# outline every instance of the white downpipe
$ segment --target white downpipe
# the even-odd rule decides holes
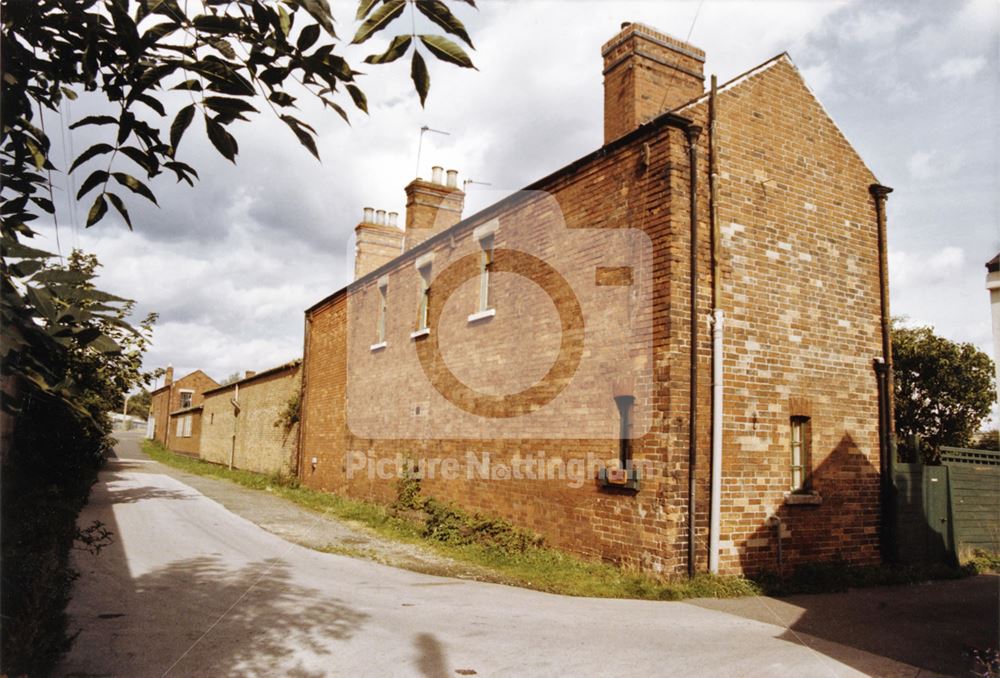
[[[712,342],[712,378],[711,467],[709,551],[709,568],[711,573],[717,574],[719,570],[719,555],[721,515],[722,435],[723,393],[723,334],[724,314],[721,309],[714,309],[713,314]]]

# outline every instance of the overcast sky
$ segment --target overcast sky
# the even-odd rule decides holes
[[[425,136],[419,172],[426,177],[433,163],[460,170],[460,177],[492,183],[492,188],[470,187],[466,216],[496,199],[498,192],[522,187],[601,146],[603,105],[600,45],[616,33],[621,21],[640,21],[696,44],[707,52],[706,74],[716,73],[722,82],[786,50],[829,112],[881,181],[895,189],[888,206],[892,310],[955,340],[973,342],[993,355],[984,263],[1000,249],[997,110],[1000,88],[997,0],[964,2],[703,1],[663,2],[479,1],[479,12],[462,4],[456,11],[472,33],[478,72],[431,62],[431,93],[422,111],[409,79],[408,61],[361,69],[371,115],[354,112],[350,128],[335,114],[305,105],[303,116],[318,128],[322,165],[301,148],[284,125],[265,114],[236,130],[241,150],[236,167],[216,155],[196,121],[180,146],[180,156],[198,169],[202,180],[192,189],[165,176],[153,183],[161,208],[132,203],[133,233],[112,215],[90,230],[83,229],[89,202],[71,214],[62,199],[58,247],[65,255],[74,245],[100,256],[102,289],[138,300],[138,311],[160,313],[146,368],[174,364],[179,376],[198,367],[219,380],[236,371],[265,369],[301,355],[304,309],[349,282],[353,268],[353,230],[365,205],[404,213],[404,185],[416,175],[418,129],[425,124],[451,134]],[[333,2],[341,36],[353,34],[355,2]],[[62,111],[66,123],[94,110],[95,103],[82,98]],[[387,42],[374,41],[345,51],[355,64]],[[77,154],[93,141],[79,130],[62,134]],[[40,245],[57,249],[53,232],[47,230]]]

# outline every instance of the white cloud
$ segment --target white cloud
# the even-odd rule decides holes
[[[971,79],[986,67],[986,59],[980,55],[976,57],[957,57],[949,59],[942,63],[938,68],[931,72],[931,78],[937,80],[942,80],[954,82],[960,82]]]
[[[960,158],[955,155],[942,159],[937,152],[917,151],[911,155],[907,163],[907,168],[910,174],[916,179],[922,181],[949,176],[953,174],[959,169],[961,162]]]
[[[834,78],[834,74],[829,62],[822,62],[802,69],[803,76],[811,89],[821,96],[827,94]]]
[[[895,292],[903,292],[913,285],[934,284],[945,281],[951,275],[961,270],[965,262],[965,254],[961,248],[954,246],[947,246],[939,251],[932,253],[917,253],[891,249],[888,256],[889,260],[890,288]]]
[[[840,35],[850,41],[862,43],[888,41],[894,38],[898,32],[913,21],[911,14],[892,9],[879,9],[868,13],[863,5],[859,11],[847,19],[840,26]]]

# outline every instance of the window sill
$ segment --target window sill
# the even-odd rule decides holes
[[[412,339],[417,339],[426,336],[430,335],[430,328],[422,328],[411,332],[410,337]]]
[[[491,308],[469,315],[467,320],[470,324],[491,318],[496,315],[496,308]]]
[[[784,503],[788,505],[822,505],[822,496],[817,492],[813,491],[811,492],[786,492],[784,498]]]
[[[371,352],[376,352],[385,349],[387,345],[387,342],[383,341],[378,343],[373,344],[369,347]]]

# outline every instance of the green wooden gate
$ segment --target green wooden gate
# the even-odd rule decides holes
[[[978,549],[1000,553],[1000,452],[988,452],[955,448],[942,448],[942,465],[896,464],[893,476],[896,499],[896,554],[900,562],[953,562]]]

